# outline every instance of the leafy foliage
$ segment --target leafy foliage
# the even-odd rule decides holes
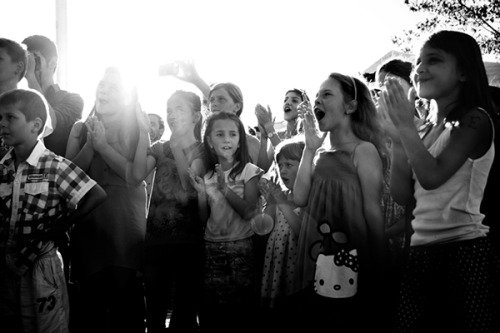
[[[462,31],[470,34],[476,39],[484,54],[491,54],[500,60],[500,0],[405,0],[405,3],[411,11],[426,15],[426,18],[416,24],[415,29],[404,30],[402,34],[397,36],[393,36],[392,41],[396,45],[404,52],[412,52],[414,41],[425,35],[441,29],[456,30]]]

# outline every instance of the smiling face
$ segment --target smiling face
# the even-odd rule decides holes
[[[283,183],[289,190],[293,191],[293,188],[295,181],[300,161],[293,159],[289,159],[282,156],[278,158],[278,166],[280,174],[280,177]]]
[[[192,106],[186,99],[179,95],[176,95],[169,99],[167,107],[167,122],[170,129],[173,133],[177,134],[181,134],[189,132],[193,132],[197,119],[196,115],[200,113],[193,112]]]
[[[221,159],[228,162],[233,162],[236,152],[239,147],[240,138],[239,131],[237,124],[233,120],[227,119],[218,119],[220,120],[215,120],[211,131],[207,139],[210,147],[214,149],[217,156],[220,162],[222,162]]]
[[[296,92],[291,91],[286,94],[283,106],[284,116],[284,121],[288,121],[296,119],[298,115],[297,111],[297,107],[302,101],[302,97]]]
[[[210,111],[214,113],[219,112],[226,112],[236,114],[241,110],[241,104],[234,101],[226,90],[221,88],[215,90],[210,93],[209,102],[209,107]]]
[[[102,79],[99,83],[96,92],[96,100],[95,105],[97,113],[104,114],[114,114],[119,112],[123,110],[126,106],[126,97],[125,90],[124,86],[120,76],[117,72],[111,71],[107,71]]]
[[[438,102],[442,99],[454,99],[458,98],[461,84],[465,81],[465,77],[458,67],[456,58],[452,55],[441,50],[433,48],[427,45],[424,45],[417,60],[414,77],[415,87],[420,98],[433,99]]]
[[[323,132],[332,130],[338,127],[344,117],[344,113],[346,108],[340,83],[336,79],[329,78],[321,84],[320,89],[316,97],[314,108],[314,113],[318,122],[319,128]]]

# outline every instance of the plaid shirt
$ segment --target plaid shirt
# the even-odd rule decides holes
[[[0,267],[7,266],[19,275],[23,275],[32,265],[41,254],[47,250],[47,234],[51,231],[57,230],[63,218],[76,209],[79,202],[96,183],[72,162],[48,150],[40,140],[26,161],[20,164],[15,171],[13,150],[9,151],[0,162]]]

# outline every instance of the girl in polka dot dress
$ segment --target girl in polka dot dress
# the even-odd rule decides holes
[[[417,93],[422,98],[434,100],[437,106],[434,122],[428,124],[428,130],[421,139],[413,123],[414,106],[409,103],[399,83],[392,79],[386,80],[381,99],[400,135],[399,148],[394,149],[391,183],[391,191],[396,201],[403,204],[414,197],[417,204],[413,212],[411,246],[403,278],[394,332],[500,332],[499,260],[487,235],[489,228],[483,224],[484,215],[479,209],[495,153],[493,141],[495,133],[492,124],[493,112],[486,73],[478,44],[472,37],[464,33],[453,31],[439,31],[430,36],[420,49],[413,76]]]
[[[286,190],[281,187],[278,182],[265,182],[263,178],[259,184],[261,192],[267,202],[264,213],[272,217],[275,222],[274,228],[268,238],[264,262],[261,290],[261,300],[265,309],[280,309],[286,304],[287,296],[291,296],[297,253],[297,241],[300,229],[300,209],[294,204],[292,192],[300,160],[304,146],[304,141],[297,138],[292,138],[284,141],[277,146],[275,157],[281,181]]]

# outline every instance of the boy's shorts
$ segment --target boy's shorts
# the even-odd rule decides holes
[[[20,319],[24,332],[69,332],[69,301],[67,289],[64,276],[62,258],[59,252],[54,248],[43,255],[34,263],[34,267],[26,272],[22,277],[16,275],[8,269],[2,273],[0,291],[0,300],[6,301],[4,305],[9,304],[7,308],[1,308],[0,318],[9,318],[11,322],[16,317]]]

